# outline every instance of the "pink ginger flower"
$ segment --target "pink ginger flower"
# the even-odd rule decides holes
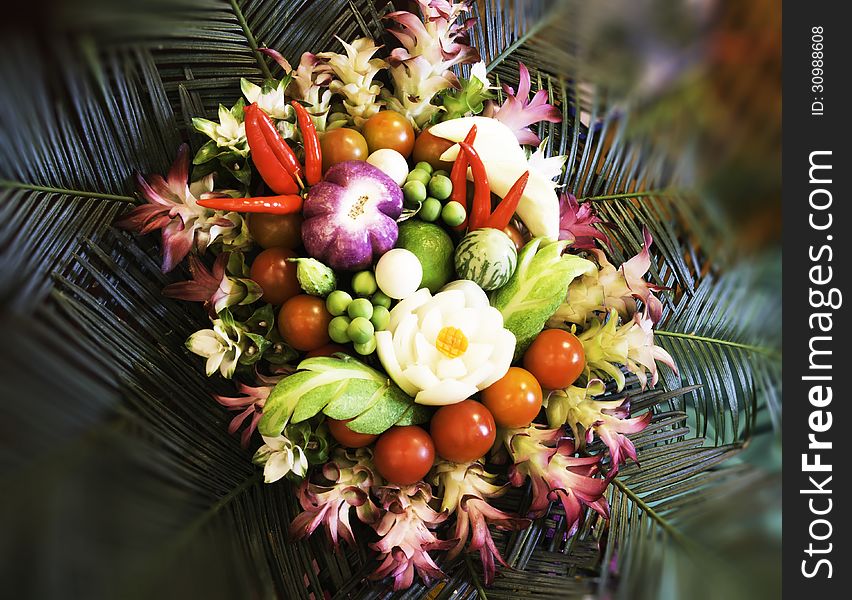
[[[468,19],[462,24],[456,23],[457,17],[470,10],[468,1],[458,2],[443,0],[418,0],[423,18],[406,11],[398,11],[387,14],[385,18],[393,22],[395,27],[389,30],[401,43],[403,47],[394,49],[388,58],[391,77],[394,83],[394,96],[390,95],[390,90],[383,90],[383,94],[389,108],[403,114],[418,128],[423,126],[441,109],[431,103],[434,96],[441,91],[453,87],[459,87],[458,79],[450,69],[453,65],[474,63],[480,60],[478,50],[460,42],[465,33],[473,24],[473,19]]]
[[[228,433],[233,435],[250,416],[249,425],[244,429],[241,435],[241,444],[244,448],[248,447],[252,435],[256,430],[263,413],[263,408],[269,395],[276,384],[282,377],[266,377],[259,374],[258,379],[266,385],[253,387],[243,384],[238,384],[237,389],[241,396],[235,397],[229,397],[218,395],[212,396],[216,401],[230,411],[242,411],[231,420],[228,429]]]
[[[586,361],[586,373],[596,376],[606,375],[615,380],[619,391],[623,389],[626,381],[623,371],[616,365],[623,365],[637,376],[643,389],[647,386],[648,380],[647,373],[651,374],[650,384],[655,386],[659,377],[657,361],[661,362],[677,373],[677,368],[671,356],[661,347],[654,345],[653,324],[650,318],[641,313],[635,313],[632,319],[619,326],[617,311],[611,308],[606,319],[602,320],[597,317],[592,317],[587,329],[580,333],[578,337],[583,345]]]
[[[645,281],[644,277],[650,269],[651,262],[650,257],[650,248],[653,242],[653,238],[647,228],[643,228],[643,248],[637,255],[622,264],[619,270],[623,277],[630,294],[643,302],[646,315],[653,323],[657,323],[662,315],[662,303],[652,292],[668,289]]]
[[[635,313],[631,323],[624,324],[628,328],[625,334],[628,347],[628,358],[625,364],[630,371],[637,375],[643,390],[648,382],[646,372],[651,374],[651,386],[656,385],[659,375],[656,362],[661,362],[677,373],[677,369],[673,359],[667,351],[654,344],[653,321],[642,313]]]
[[[490,585],[493,581],[495,573],[495,560],[505,566],[509,567],[498,551],[492,538],[489,526],[505,531],[522,529],[530,525],[530,520],[506,513],[491,506],[486,499],[501,496],[505,491],[506,485],[494,485],[495,475],[487,472],[480,461],[459,464],[443,461],[436,465],[434,482],[440,486],[442,497],[442,510],[456,514],[455,538],[458,540],[448,554],[448,558],[452,559],[462,551],[466,542],[470,541],[467,548],[469,552],[478,552],[483,566],[485,585]]]
[[[218,237],[235,228],[242,223],[233,221],[198,205],[197,199],[213,190],[213,174],[189,185],[189,146],[183,143],[179,149],[175,160],[166,179],[159,175],[151,175],[147,179],[137,174],[137,181],[142,195],[147,203],[136,207],[116,221],[115,226],[145,234],[162,229],[163,260],[162,271],[169,272],[186,257],[194,245],[203,250]]]
[[[380,566],[369,578],[375,580],[390,576],[394,578],[393,590],[407,589],[413,582],[415,571],[427,586],[445,576],[428,553],[432,550],[446,550],[455,546],[456,540],[440,541],[432,530],[447,519],[449,513],[436,511],[428,505],[432,499],[431,486],[423,481],[409,486],[384,486],[376,490],[381,506],[386,511],[380,520],[372,526],[382,539],[370,546],[379,553]]]
[[[303,52],[298,67],[294,70],[282,54],[275,50],[264,48],[259,50],[274,60],[281,66],[285,73],[292,76],[286,90],[286,96],[300,101],[304,104],[318,130],[322,131],[326,129],[331,105],[332,93],[329,87],[334,78],[334,74],[327,61],[309,52]],[[284,137],[290,139],[297,135],[294,125],[288,120],[278,121],[278,127]],[[292,109],[287,105],[287,111],[279,118],[291,119]],[[282,92],[282,100],[286,103],[287,99]]]
[[[576,198],[571,193],[565,193],[560,195],[560,212],[559,239],[571,241],[571,247],[576,250],[587,249],[597,249],[595,238],[611,248],[611,242],[607,236],[592,225],[603,222],[595,213],[591,203],[579,204]]]
[[[533,494],[530,511],[534,515],[539,516],[543,514],[551,501],[559,501],[563,507],[569,537],[576,532],[582,512],[585,507],[591,508],[605,518],[609,517],[609,506],[603,495],[609,483],[609,479],[600,477],[600,456],[576,457],[574,441],[563,437],[563,428],[547,429],[539,425],[533,424],[526,428],[508,430],[505,442],[514,463],[510,468],[509,479],[513,486],[521,486],[529,476]]]
[[[548,94],[546,89],[539,89],[530,101],[529,96],[531,84],[529,71],[523,63],[519,63],[519,84],[517,94],[513,88],[505,84],[502,87],[507,96],[503,104],[499,107],[492,101],[488,101],[483,115],[497,119],[513,130],[520,144],[538,146],[542,140],[528,127],[533,124],[542,121],[557,123],[562,122],[562,116],[560,110],[548,103]]]
[[[213,317],[225,308],[235,305],[251,304],[261,297],[263,292],[259,285],[250,279],[242,278],[233,278],[226,275],[226,268],[231,254],[226,251],[217,256],[211,272],[196,255],[190,254],[188,258],[191,280],[173,283],[166,286],[163,290],[163,294],[167,297],[188,301],[203,302]]]
[[[290,535],[297,540],[311,535],[320,525],[324,525],[325,531],[334,547],[337,548],[341,539],[352,545],[356,545],[350,522],[350,511],[354,506],[358,520],[368,524],[373,524],[379,519],[381,512],[370,497],[370,488],[380,483],[379,475],[375,472],[368,449],[347,450],[338,448],[333,459],[323,465],[322,474],[331,484],[324,485],[303,481],[297,489],[298,498],[303,511],[291,522]]]
[[[644,278],[650,267],[650,247],[653,241],[647,229],[643,231],[644,242],[643,249],[635,256],[623,263],[618,269],[609,262],[604,252],[599,249],[588,249],[599,265],[599,269],[576,279],[569,286],[565,303],[558,308],[549,322],[550,327],[559,327],[566,323],[573,323],[584,327],[595,313],[614,309],[623,320],[631,319],[637,310],[637,299],[643,301],[645,316],[653,323],[658,322],[662,315],[662,303],[653,293],[668,289],[648,282]]]
[[[547,400],[546,413],[550,427],[560,427],[565,424],[570,427],[576,440],[584,439],[586,443],[591,443],[596,434],[608,448],[612,459],[612,475],[616,473],[620,465],[626,462],[627,458],[637,461],[635,446],[624,434],[636,433],[645,429],[652,419],[651,411],[630,419],[629,402],[626,398],[609,401],[594,400],[594,396],[605,393],[605,384],[599,379],[592,379],[585,388],[575,386],[551,392]]]

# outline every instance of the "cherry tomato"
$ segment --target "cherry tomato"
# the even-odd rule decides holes
[[[375,445],[373,460],[378,471],[388,482],[400,485],[409,485],[421,480],[428,472],[433,464],[435,456],[435,449],[433,441],[427,432],[418,426],[412,425],[401,427],[394,427],[381,434]]]
[[[305,358],[322,357],[329,357],[338,352],[347,354],[351,354],[351,351],[347,350],[344,346],[332,343],[321,347],[311,351],[306,354]]]
[[[427,162],[436,170],[442,170],[451,171],[453,163],[448,161],[441,161],[440,156],[453,145],[454,142],[432,135],[427,128],[418,135],[414,145],[412,158],[415,163],[423,161]]]
[[[415,143],[415,134],[413,128],[406,118],[395,111],[385,110],[377,113],[368,119],[361,128],[367,143],[370,153],[383,148],[389,148],[395,150],[406,158],[410,155]]]
[[[524,369],[516,367],[511,367],[505,376],[487,388],[482,393],[482,402],[491,412],[498,426],[511,428],[528,426],[538,414],[542,404],[542,390],[539,383],[532,373]]]
[[[320,142],[322,155],[323,171],[335,164],[351,160],[366,160],[369,154],[367,141],[361,133],[352,129],[344,128],[339,128],[324,132]]]
[[[510,238],[513,242],[517,250],[519,253],[526,243],[523,236],[518,228],[510,224],[503,230]]]
[[[281,308],[278,317],[278,330],[285,342],[294,348],[301,351],[310,351],[318,349],[330,343],[330,339],[328,335],[328,326],[332,317],[326,308],[323,299],[313,296],[302,294],[293,297],[286,301]]]
[[[523,361],[524,367],[531,372],[545,389],[563,389],[574,383],[585,369],[585,353],[581,342],[576,336],[569,332],[558,329],[546,329],[539,334],[524,354]]]
[[[493,445],[496,435],[496,424],[490,411],[480,402],[470,399],[442,407],[432,416],[430,431],[438,455],[449,461],[460,463],[467,462],[483,457]]]
[[[250,278],[260,285],[263,290],[262,300],[271,304],[279,305],[302,292],[297,279],[297,263],[288,261],[289,258],[296,258],[297,254],[291,250],[279,247],[265,249],[254,260],[250,269]]]
[[[266,249],[277,247],[292,249],[298,248],[302,244],[301,235],[302,216],[298,213],[282,215],[259,213],[251,213],[248,218],[248,226],[250,234],[257,244]]]
[[[337,442],[346,447],[351,448],[361,448],[369,445],[378,438],[378,435],[358,433],[352,430],[345,424],[352,420],[337,420],[328,418],[327,423],[331,434]]]

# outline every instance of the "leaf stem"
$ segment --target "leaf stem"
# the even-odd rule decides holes
[[[745,350],[754,352],[777,359],[781,358],[781,355],[776,351],[770,348],[762,346],[757,346],[735,342],[728,340],[707,337],[684,333],[661,330],[655,330],[655,334],[665,337],[670,337],[693,340],[703,342],[734,347]]]
[[[237,0],[230,0],[230,4],[245,35],[250,48],[254,54],[256,59],[265,78],[270,79],[274,78],[262,55],[259,51],[257,42],[251,30],[243,13],[238,4]]]
[[[488,74],[517,49],[528,41],[538,33],[545,25],[549,19],[546,15],[531,27],[520,37],[508,46],[493,59],[492,59],[485,69]]]
[[[479,579],[478,575],[468,552],[463,552],[465,564],[470,575],[472,583],[473,583],[476,589],[479,600],[487,600],[487,595]]]
[[[645,513],[652,519],[658,523],[670,536],[674,540],[685,548],[694,551],[700,549],[697,544],[687,537],[660,515],[640,497],[623,482],[616,477],[611,481],[615,486],[640,508]]]
[[[0,179],[0,188],[24,190],[51,193],[86,198],[92,198],[124,202],[135,203],[137,199],[131,196],[127,196],[87,191],[37,185],[14,181]]]
[[[608,195],[592,196],[578,199],[578,202],[589,202],[628,199],[639,198],[651,196],[666,197],[670,197],[677,194],[678,190],[669,188],[668,189],[652,190],[647,190],[635,192]]]
[[[262,471],[257,471],[248,477],[239,485],[220,498],[203,513],[193,521],[183,531],[176,539],[177,545],[181,545],[186,538],[191,538],[193,533],[200,529],[203,525],[217,514],[237,497],[251,487],[261,479]]]

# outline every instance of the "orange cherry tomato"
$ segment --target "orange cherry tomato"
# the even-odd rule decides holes
[[[352,129],[344,128],[337,128],[324,133],[320,141],[322,155],[323,171],[335,164],[351,160],[366,160],[369,154],[367,141],[361,133]]]
[[[295,213],[283,215],[260,213],[251,213],[248,217],[248,223],[249,233],[258,245],[265,249],[280,247],[291,249],[297,248],[302,244],[301,233],[302,217],[300,213]]]
[[[338,420],[327,418],[327,423],[331,434],[337,442],[346,447],[351,448],[358,448],[365,447],[369,445],[378,438],[378,435],[358,433],[350,429],[346,424],[353,419],[343,420]]]
[[[433,441],[427,432],[418,426],[413,425],[401,427],[393,427],[380,435],[374,447],[373,460],[378,471],[388,482],[400,485],[409,485],[421,480],[432,467],[435,456],[435,449]]]
[[[449,461],[460,463],[467,462],[483,457],[493,445],[496,437],[496,423],[491,413],[481,402],[468,399],[461,402],[444,406],[437,410],[431,419],[430,432],[438,455]]]
[[[558,329],[546,329],[539,334],[524,354],[523,361],[524,367],[536,377],[543,388],[548,389],[563,389],[573,384],[583,372],[585,367],[585,355],[582,343],[576,336],[569,332]]]
[[[427,128],[421,132],[417,137],[414,145],[412,158],[414,163],[423,162],[427,162],[436,170],[445,170],[449,172],[452,170],[453,162],[445,161],[440,161],[440,156],[453,145],[454,142],[432,135]]]
[[[527,370],[517,367],[511,367],[506,375],[486,389],[482,391],[482,402],[491,412],[497,425],[509,428],[524,427],[530,424],[540,411],[542,403],[542,389],[536,378]]]
[[[262,251],[254,260],[250,269],[250,276],[263,290],[262,300],[271,304],[279,305],[302,292],[297,277],[297,263],[287,260],[298,257],[296,253],[287,248],[275,247]]]
[[[320,298],[313,296],[302,294],[291,298],[282,305],[278,317],[278,330],[285,342],[297,350],[304,351],[311,351],[331,343],[328,334],[328,325],[332,318],[325,306],[325,302]]]
[[[391,110],[385,110],[377,113],[368,119],[361,128],[371,154],[379,149],[387,148],[395,150],[406,158],[411,154],[415,143],[415,135],[413,127],[403,115]]]

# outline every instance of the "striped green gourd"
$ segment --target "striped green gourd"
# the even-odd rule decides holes
[[[487,291],[498,289],[507,283],[516,269],[517,263],[517,252],[513,241],[502,231],[491,228],[481,228],[468,233],[457,246],[454,259],[456,272],[460,278],[472,280],[483,289]]]

